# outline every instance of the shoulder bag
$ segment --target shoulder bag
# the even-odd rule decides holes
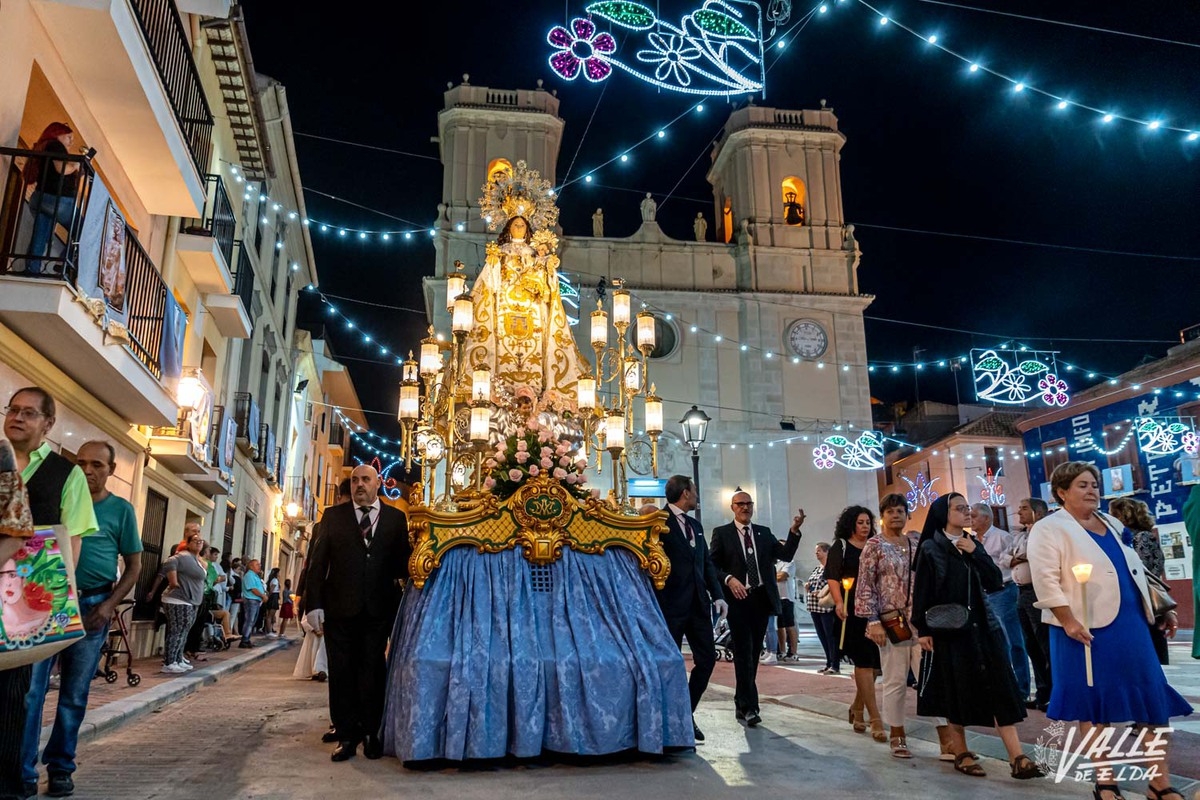
[[[1156,621],[1161,619],[1169,612],[1177,608],[1178,604],[1171,595],[1169,585],[1162,579],[1147,569],[1143,562],[1143,569],[1145,574],[1152,612]],[[1103,515],[1098,514],[1105,526],[1120,541],[1121,537]]]
[[[925,619],[926,627],[937,632],[957,632],[966,628],[971,610],[971,577],[974,569],[971,564],[967,563],[968,574],[966,598],[967,604],[951,603],[945,603],[932,606],[926,610]]]
[[[889,610],[880,613],[880,621],[889,642],[895,645],[912,639],[912,631],[903,610]],[[905,574],[906,588],[905,608],[908,608],[912,581],[912,542],[906,535],[908,559],[906,563],[908,568]]]

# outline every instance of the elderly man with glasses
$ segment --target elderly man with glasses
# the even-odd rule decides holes
[[[751,524],[755,504],[748,493],[739,490],[732,496],[731,507],[734,521],[713,530],[711,556],[729,603],[728,621],[732,638],[736,682],[735,695],[736,718],[753,728],[761,722],[756,679],[759,657],[769,617],[780,614],[781,604],[775,577],[775,561],[792,562],[799,545],[805,514],[800,508],[794,518],[786,542],[778,541],[767,527]]]

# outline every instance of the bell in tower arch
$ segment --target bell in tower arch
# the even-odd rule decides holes
[[[792,191],[787,191],[784,197],[784,220],[786,224],[799,226],[804,225],[805,219],[803,206],[797,202],[797,194]]]

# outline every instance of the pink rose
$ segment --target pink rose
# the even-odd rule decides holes
[[[590,490],[590,496],[595,499],[600,499],[600,491],[597,487]]]
[[[553,458],[554,454],[551,448],[547,447],[542,447],[540,450],[540,457],[544,459]]]
[[[528,444],[523,440],[518,440],[516,444],[516,448],[518,452],[524,452],[528,450]]]
[[[508,475],[510,479],[515,482],[521,481],[523,477],[523,472],[519,469],[514,468],[509,470]]]
[[[540,474],[540,470],[538,466],[534,465],[529,467],[529,473],[531,477],[535,477]]]
[[[574,473],[567,473],[565,479],[566,482],[570,485],[575,485],[578,481],[579,476]]]
[[[565,455],[559,458],[558,462],[560,467],[566,468],[570,466],[571,460]]]
[[[553,465],[553,461],[549,458],[541,458],[540,463],[541,467],[545,469],[550,469]]]
[[[485,463],[485,467],[490,470],[495,469],[498,465],[497,461],[493,458],[489,458]]]
[[[562,456],[567,454],[570,450],[570,444],[564,441],[559,443],[555,450],[556,455]]]
[[[523,465],[529,460],[530,456],[529,452],[523,451],[519,451],[515,457],[518,463]]]
[[[539,442],[544,443],[548,442],[552,437],[551,431],[545,427],[539,427],[537,434],[537,438]]]
[[[495,487],[497,482],[494,478],[489,476],[484,480],[483,485],[484,488],[490,490]]]
[[[567,476],[567,472],[560,467],[556,467],[553,471],[553,477],[559,480],[564,480]]]

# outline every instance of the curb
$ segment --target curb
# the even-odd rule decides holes
[[[94,710],[88,709],[78,735],[78,743],[83,744],[118,728],[124,724],[156,711],[197,691],[203,686],[217,683],[221,677],[233,674],[279,651],[290,647],[292,640],[278,640],[258,645],[250,652],[238,654],[214,664],[194,670],[186,675],[173,679],[124,699],[106,704]],[[43,726],[40,737],[39,749],[45,747],[53,728],[52,724]]]

